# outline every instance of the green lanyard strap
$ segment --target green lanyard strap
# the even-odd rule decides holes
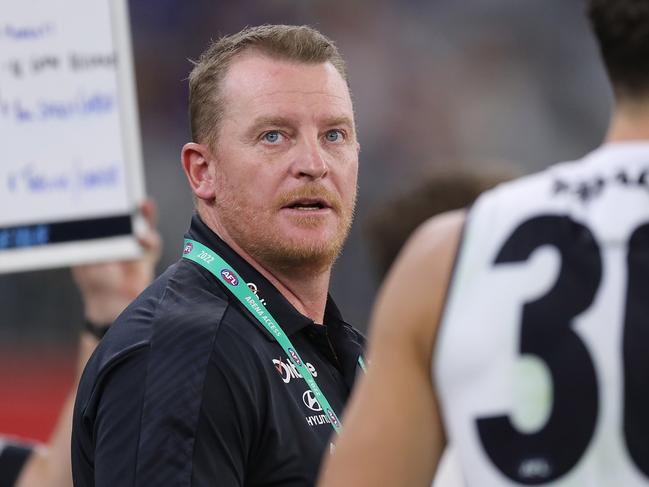
[[[329,419],[331,425],[336,433],[340,433],[341,424],[335,412],[316,382],[313,376],[299,355],[288,337],[266,308],[249,288],[246,283],[238,274],[223,258],[201,243],[187,238],[184,244],[183,257],[197,263],[205,268],[224,284],[227,289],[249,310],[254,318],[272,335],[282,348],[289,359],[295,366],[310,388],[323,411]],[[365,365],[361,356],[358,361],[361,368],[365,372]]]

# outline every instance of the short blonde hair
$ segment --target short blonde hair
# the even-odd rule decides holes
[[[221,92],[221,84],[233,59],[244,51],[255,50],[272,58],[307,63],[320,63],[329,62],[335,67],[342,77],[347,82],[345,63],[333,41],[309,26],[271,25],[262,25],[243,29],[238,33],[220,38],[212,43],[195,64],[189,76],[189,116],[192,139],[196,142],[212,144],[215,140],[224,111],[224,102]]]

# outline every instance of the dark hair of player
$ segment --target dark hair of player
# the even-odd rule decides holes
[[[500,183],[513,178],[516,174],[508,170],[501,169],[488,172],[476,173],[464,172],[434,173],[429,175],[416,186],[407,192],[376,208],[369,214],[364,224],[365,235],[368,241],[371,256],[377,269],[378,277],[383,278],[392,264],[403,245],[414,230],[427,219],[441,213],[470,206],[482,192]]]
[[[617,96],[635,98],[649,96],[649,0],[588,0],[588,14],[608,73]]]

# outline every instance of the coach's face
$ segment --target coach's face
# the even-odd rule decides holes
[[[359,144],[356,137],[351,98],[345,82],[331,63],[307,64],[274,60],[261,54],[247,53],[235,58],[222,84],[225,111],[215,142],[210,168],[214,184],[214,200],[207,210],[222,237],[239,247],[262,264],[287,267],[302,266],[329,267],[340,250],[349,230],[352,219],[356,196]]]

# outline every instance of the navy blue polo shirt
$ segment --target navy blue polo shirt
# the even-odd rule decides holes
[[[181,259],[165,272],[129,306],[110,329],[87,364],[78,389],[73,421],[72,460],[75,486],[285,486],[313,486],[323,454],[328,453],[333,430],[306,383],[286,357],[280,346],[210,272],[192,261]],[[195,215],[187,236],[216,251],[246,280],[287,334],[337,414],[341,414],[358,370],[358,361],[365,339],[344,321],[330,297],[327,303],[323,327],[298,312],[266,279],[222,241]]]

